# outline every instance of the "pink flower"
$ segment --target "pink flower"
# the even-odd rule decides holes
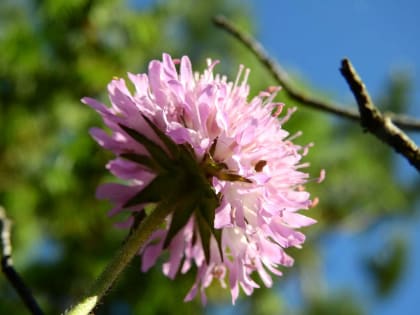
[[[294,260],[283,250],[288,247],[300,247],[306,238],[297,228],[314,224],[314,220],[298,213],[299,210],[311,208],[310,194],[302,189],[309,175],[299,170],[307,165],[300,162],[310,145],[303,147],[293,144],[289,133],[281,127],[295,109],[289,109],[285,116],[279,119],[283,104],[273,102],[277,88],[264,92],[248,101],[249,87],[246,82],[250,71],[241,67],[234,83],[228,81],[226,77],[212,72],[217,63],[209,60],[207,69],[201,74],[193,73],[188,56],[176,61],[164,53],[162,61],[151,61],[148,74],[128,74],[135,91],[130,91],[123,79],[114,79],[108,87],[111,104],[110,108],[91,98],[83,98],[84,102],[99,112],[111,133],[93,127],[91,134],[101,146],[114,152],[117,157],[106,165],[111,173],[130,184],[105,184],[98,188],[97,197],[111,200],[114,205],[110,215],[128,210],[133,215],[121,226],[129,227],[146,215],[144,208],[150,204],[166,202],[169,208],[165,227],[154,232],[145,246],[139,249],[142,259],[142,271],[148,270],[165,250],[169,250],[169,259],[163,266],[163,273],[173,279],[178,272],[185,273],[194,265],[197,269],[196,281],[185,299],[190,300],[200,291],[202,302],[206,302],[205,289],[216,279],[222,287],[230,287],[233,304],[241,290],[249,296],[258,285],[250,276],[256,271],[267,288],[272,285],[271,274],[281,275],[280,266],[291,266]]]

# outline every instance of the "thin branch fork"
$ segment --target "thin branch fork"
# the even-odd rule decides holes
[[[217,16],[213,18],[214,24],[232,35],[251,51],[266,68],[289,96],[291,98],[304,105],[345,118],[355,121],[361,121],[361,116],[357,110],[349,109],[342,105],[332,102],[321,100],[300,90],[292,84],[287,73],[280,65],[270,58],[260,43],[250,36],[251,35],[246,34],[223,16]],[[392,113],[387,113],[387,117],[392,120],[394,124],[407,131],[420,131],[420,121],[409,116]]]
[[[24,283],[22,279],[13,267],[11,239],[11,228],[12,224],[9,218],[7,217],[6,212],[3,207],[0,206],[0,250],[1,264],[2,270],[5,276],[10,283],[14,288],[24,303],[29,312],[34,315],[42,315],[44,314],[29,289]]]
[[[420,150],[416,145],[403,131],[393,124],[390,118],[384,115],[377,109],[372,101],[368,92],[364,84],[351,63],[348,59],[343,59],[341,65],[340,71],[347,82],[356,99],[359,108],[360,116],[360,121],[363,128],[373,134],[378,138],[392,147],[399,153],[402,154],[420,173]]]

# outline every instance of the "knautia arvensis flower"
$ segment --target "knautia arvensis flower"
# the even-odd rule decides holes
[[[114,79],[108,86],[111,108],[91,98],[83,98],[84,102],[99,112],[111,134],[95,127],[90,132],[100,145],[114,153],[117,157],[106,166],[113,175],[127,181],[127,185],[111,183],[100,186],[97,192],[98,198],[110,199],[115,206],[110,212],[111,216],[124,210],[131,214],[124,227],[131,228],[147,215],[145,207],[162,203],[167,206],[166,225],[155,231],[143,248],[139,248],[143,272],[153,266],[163,251],[169,251],[169,260],[163,264],[163,273],[173,279],[178,272],[185,273],[194,265],[197,269],[196,280],[185,299],[190,300],[200,291],[203,304],[206,300],[205,289],[216,279],[224,288],[229,286],[234,304],[241,288],[249,296],[258,285],[250,276],[256,271],[266,286],[272,286],[271,274],[281,275],[280,266],[291,266],[294,260],[283,250],[288,247],[300,247],[306,237],[295,229],[313,224],[314,220],[297,212],[312,207],[309,193],[302,189],[309,176],[301,170],[306,164],[300,162],[308,148],[292,144],[289,133],[281,127],[294,110],[290,109],[279,119],[284,104],[272,102],[278,90],[272,88],[249,100],[248,69],[240,68],[235,82],[229,82],[226,77],[213,73],[216,62],[208,61],[208,67],[202,74],[194,73],[188,56],[177,60],[164,53],[162,61],[152,60],[149,65],[148,74],[127,74],[134,88],[132,93],[123,79]]]

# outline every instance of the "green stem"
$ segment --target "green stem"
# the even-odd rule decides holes
[[[165,218],[169,212],[169,206],[166,202],[161,202],[150,215],[146,217],[143,221],[134,231],[117,254],[108,265],[93,285],[90,290],[82,300],[75,306],[66,312],[65,315],[88,315],[109,289],[120,274],[148,239],[153,232],[163,223]]]

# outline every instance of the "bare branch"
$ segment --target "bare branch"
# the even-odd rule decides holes
[[[43,315],[43,313],[30,291],[29,289],[24,283],[22,279],[16,271],[13,266],[12,253],[12,248],[10,239],[11,233],[11,222],[6,215],[4,208],[0,206],[0,239],[1,261],[2,270],[5,276],[14,288],[21,298],[24,303],[31,314],[36,315]]]
[[[390,118],[385,116],[375,107],[363,82],[348,59],[343,59],[340,70],[347,82],[355,97],[358,104],[361,118],[360,121],[363,128],[373,134],[378,138],[392,147],[399,153],[403,155],[419,172],[420,170],[420,150],[416,145],[403,131],[393,124]]]
[[[295,100],[304,105],[355,121],[360,121],[360,115],[356,110],[345,108],[345,106],[340,104],[326,101],[319,99],[300,90],[292,84],[286,71],[279,66],[274,60],[270,58],[260,43],[250,36],[242,31],[234,25],[223,16],[217,16],[213,18],[213,22],[219,27],[231,34],[250,50],[267,69],[290,97]],[[404,115],[400,115],[393,113],[388,113],[387,116],[392,120],[394,124],[405,130],[416,131],[420,131],[420,120]]]

